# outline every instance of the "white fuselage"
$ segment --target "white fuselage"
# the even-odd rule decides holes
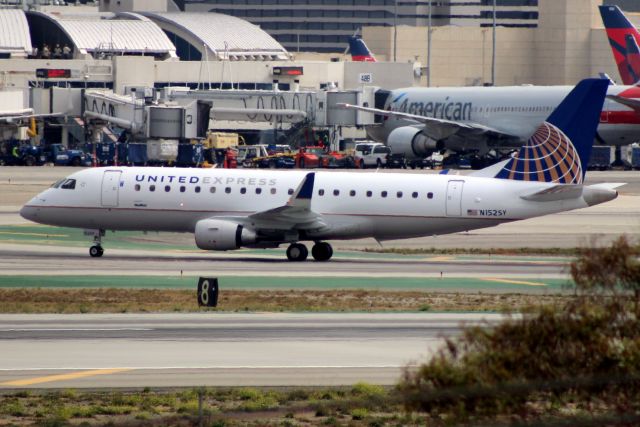
[[[507,134],[519,137],[520,141],[513,146],[518,147],[527,140],[567,95],[574,86],[512,86],[510,87],[465,87],[425,88],[415,87],[395,90],[391,92],[384,109],[429,117],[483,125]],[[597,132],[599,137],[608,145],[626,145],[640,140],[640,115],[636,111],[613,100],[606,99]],[[389,133],[397,127],[417,125],[413,121],[390,117],[381,125],[367,127],[368,136],[378,141],[386,142]],[[632,99],[640,99],[640,89],[635,86],[609,86],[606,94],[620,96]],[[473,149],[479,141],[467,138],[468,147],[459,147],[463,149]]]
[[[24,206],[21,213],[25,218],[44,224],[90,229],[194,232],[197,221],[210,218],[220,218],[241,223],[246,227],[257,227],[248,216],[284,206],[309,171],[272,171],[250,170],[117,167],[88,169],[77,172],[67,178],[75,180],[74,189],[51,188],[41,193]],[[560,201],[532,202],[520,197],[549,187],[555,184],[516,181],[490,178],[424,174],[368,173],[348,172],[324,172],[316,171],[310,210],[320,215],[325,226],[321,231],[304,233],[304,240],[341,239],[372,237],[382,240],[442,234],[493,226],[501,223],[589,206],[582,196]],[[294,235],[279,242],[303,240],[296,234],[296,227],[293,223],[290,230]]]

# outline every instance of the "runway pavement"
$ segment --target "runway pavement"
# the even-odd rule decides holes
[[[194,314],[44,315],[0,315],[0,389],[27,388],[65,388],[211,386],[349,385],[361,380],[382,384],[395,384],[403,368],[423,361],[439,347],[444,338],[460,333],[460,323],[490,325],[502,320],[501,315],[455,314],[275,314],[271,313],[239,314],[200,313]]]

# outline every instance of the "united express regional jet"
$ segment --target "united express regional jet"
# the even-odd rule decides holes
[[[494,226],[503,223],[591,206],[614,199],[617,195],[616,184],[584,185],[583,179],[608,84],[607,80],[589,79],[578,84],[513,158],[477,172],[472,176],[338,172],[281,171],[123,167],[96,168],[79,171],[60,181],[28,202],[20,212],[24,218],[45,224],[94,230],[94,244],[89,251],[92,257],[102,256],[101,238],[106,230],[145,230],[195,233],[196,246],[206,250],[233,250],[242,247],[269,248],[288,243],[287,258],[292,261],[304,261],[309,251],[300,241],[313,241],[312,256],[317,262],[331,259],[334,250],[325,240],[372,237],[381,240],[406,238],[451,233]]]

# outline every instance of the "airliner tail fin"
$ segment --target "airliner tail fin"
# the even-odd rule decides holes
[[[589,159],[609,81],[603,79],[584,79],[564,99],[513,158],[509,160],[495,176],[497,178],[528,181],[551,182],[561,184],[582,184]]]
[[[640,43],[640,33],[626,17],[618,6],[608,5],[601,5],[599,8],[607,34],[615,61],[618,67],[623,84],[628,85],[633,85],[638,81],[638,77],[634,77],[634,71],[630,65],[627,52],[628,46],[626,37],[631,36],[636,43]]]
[[[374,56],[370,51],[363,40],[359,37],[353,36],[349,38],[349,47],[353,61],[358,62],[377,62]]]

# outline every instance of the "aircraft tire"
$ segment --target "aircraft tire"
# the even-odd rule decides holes
[[[289,246],[286,252],[287,257],[289,261],[301,262],[306,260],[308,256],[308,251],[307,247],[303,244],[298,243],[294,243]]]
[[[90,247],[89,252],[90,256],[95,258],[96,257],[100,257],[103,255],[104,251],[102,247],[97,245],[95,245]]]
[[[333,254],[333,250],[330,244],[325,242],[317,242],[312,248],[312,254],[313,258],[317,261],[327,261],[331,258]]]

